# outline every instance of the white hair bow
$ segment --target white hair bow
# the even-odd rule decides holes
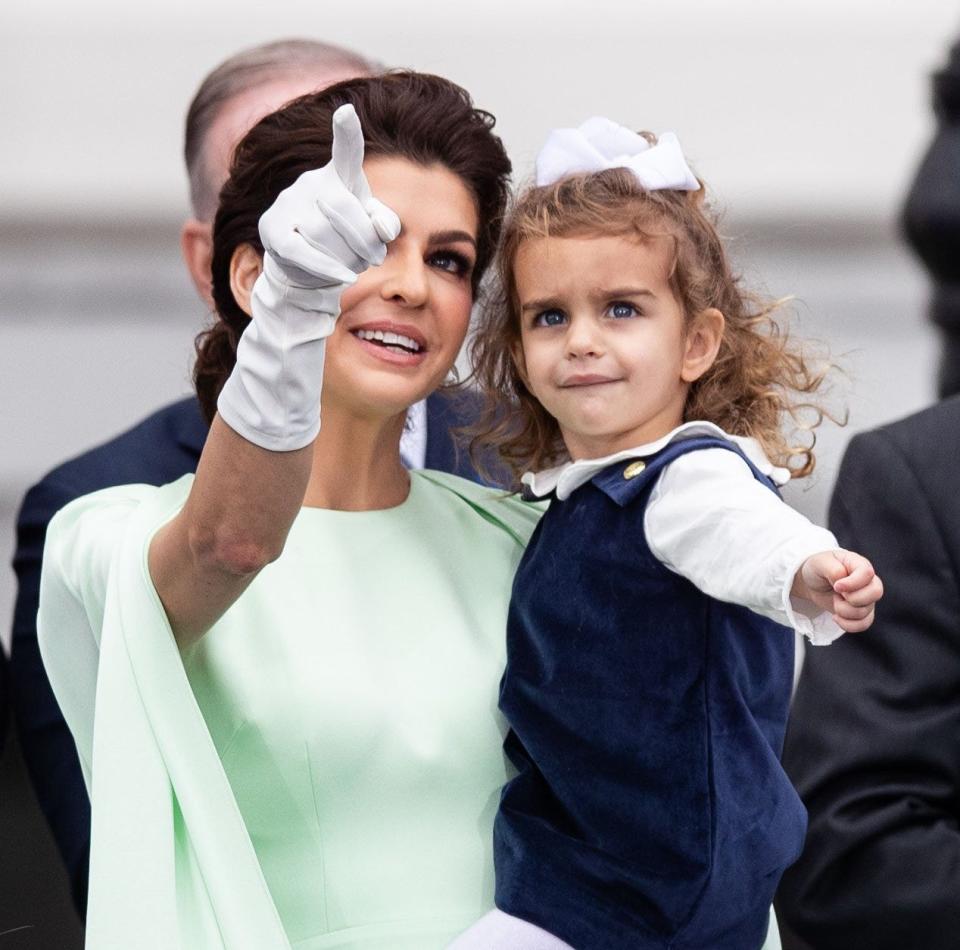
[[[536,185],[541,186],[551,184],[567,176],[597,172],[612,168],[628,168],[645,190],[652,191],[666,189],[696,191],[701,187],[687,164],[675,133],[667,132],[660,135],[656,145],[652,145],[642,136],[605,118],[592,117],[575,129],[556,129],[551,132],[536,159]]]

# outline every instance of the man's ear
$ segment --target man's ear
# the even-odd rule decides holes
[[[212,234],[212,225],[192,218],[186,221],[181,229],[180,240],[181,252],[195,288],[210,310],[214,309],[211,288]]]
[[[247,315],[251,315],[251,305],[250,300],[253,287],[262,270],[262,256],[249,244],[245,243],[240,245],[234,250],[230,263],[230,285],[232,293],[238,305]]]
[[[725,325],[725,319],[722,313],[715,308],[709,308],[696,315],[687,331],[683,361],[681,371],[681,378],[684,382],[691,383],[701,377],[715,362],[722,341]]]

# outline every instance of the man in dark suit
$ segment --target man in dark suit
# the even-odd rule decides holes
[[[950,950],[960,947],[960,490],[960,397],[954,397],[904,420],[854,437],[844,457],[830,510],[830,525],[842,546],[864,552],[884,579],[885,595],[872,629],[861,636],[846,636],[828,648],[808,650],[789,725],[783,761],[810,813],[805,853],[783,878],[776,905],[780,920],[802,942],[783,944],[820,950]]]
[[[76,907],[83,917],[86,901],[90,814],[89,804],[73,742],[52,693],[38,651],[36,629],[40,571],[46,527],[54,513],[74,498],[105,487],[129,483],[163,484],[195,470],[208,429],[196,399],[191,397],[167,406],[109,442],[57,467],[27,492],[18,517],[14,567],[18,578],[10,667],[11,693],[21,747],[38,799],[68,869]],[[254,123],[292,98],[348,77],[373,73],[379,68],[350,51],[312,41],[293,40],[270,44],[242,52],[222,63],[205,78],[190,106],[186,121],[185,153],[194,216],[182,226],[181,247],[188,270],[200,296],[211,308],[210,269],[213,218],[221,185],[226,180],[232,148]],[[438,392],[414,409],[420,423],[405,434],[400,450],[410,467],[428,467],[476,478],[466,454],[457,452],[450,429],[471,421],[475,400],[467,395],[455,397]]]

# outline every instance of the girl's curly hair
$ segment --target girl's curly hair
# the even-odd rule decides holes
[[[493,444],[516,479],[523,472],[557,464],[567,458],[558,425],[526,387],[521,370],[520,316],[514,266],[521,243],[531,238],[623,235],[644,242],[667,240],[672,248],[668,281],[688,321],[710,307],[722,311],[726,322],[719,353],[712,367],[689,387],[683,419],[711,421],[731,434],[755,437],[773,463],[788,468],[793,478],[809,475],[814,467],[815,427],[831,414],[811,398],[821,386],[832,365],[811,359],[775,318],[784,301],[764,299],[741,288],[740,279],[732,271],[714,219],[706,205],[704,188],[693,192],[670,190],[646,192],[627,169],[613,169],[566,178],[545,187],[529,187],[517,198],[505,222],[496,261],[497,284],[470,344],[475,376],[486,402],[478,424],[470,428],[472,456],[482,466],[484,449]]]

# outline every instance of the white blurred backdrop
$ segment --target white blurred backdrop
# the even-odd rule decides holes
[[[932,399],[937,340],[925,321],[926,278],[898,241],[894,222],[907,187],[934,128],[928,82],[960,28],[960,8],[944,0],[914,0],[909,4],[861,0],[632,2],[543,0],[487,0],[482,4],[321,0],[247,4],[229,0],[176,0],[150,5],[94,0],[79,4],[37,1],[0,7],[0,535],[0,632],[8,638],[13,588],[10,566],[15,508],[25,488],[51,466],[132,424],[148,411],[187,392],[192,338],[206,320],[180,262],[176,233],[188,209],[181,151],[183,115],[197,83],[210,66],[244,46],[288,36],[310,36],[345,44],[387,63],[438,72],[463,84],[492,112],[522,178],[547,130],[600,112],[636,128],[674,129],[727,215],[725,229],[747,277],[776,295],[797,295],[798,332],[822,338],[846,365],[850,426],[823,433],[821,465],[809,489],[791,489],[791,501],[822,518],[836,463],[850,432],[909,412]]]
[[[154,5],[105,0],[0,2],[0,643],[9,643],[15,511],[25,489],[55,464],[128,427],[153,409],[187,392],[193,338],[207,319],[179,260],[178,229],[188,209],[180,143],[185,110],[199,80],[214,64],[246,46],[295,35],[342,43],[386,63],[442,73],[470,88],[478,104],[492,111],[522,179],[546,131],[600,112],[635,128],[674,129],[727,215],[724,229],[747,279],[774,295],[796,295],[796,332],[822,339],[848,370],[840,392],[850,408],[850,425],[823,431],[817,472],[807,485],[789,489],[789,501],[822,519],[837,463],[851,432],[909,413],[933,399],[937,340],[925,318],[927,279],[897,238],[895,218],[934,127],[928,83],[960,31],[960,6],[947,0],[723,0],[485,0],[471,4],[402,0],[272,0],[168,0]],[[12,734],[0,764],[0,929],[4,947],[79,950],[82,941],[59,860],[31,795]]]

